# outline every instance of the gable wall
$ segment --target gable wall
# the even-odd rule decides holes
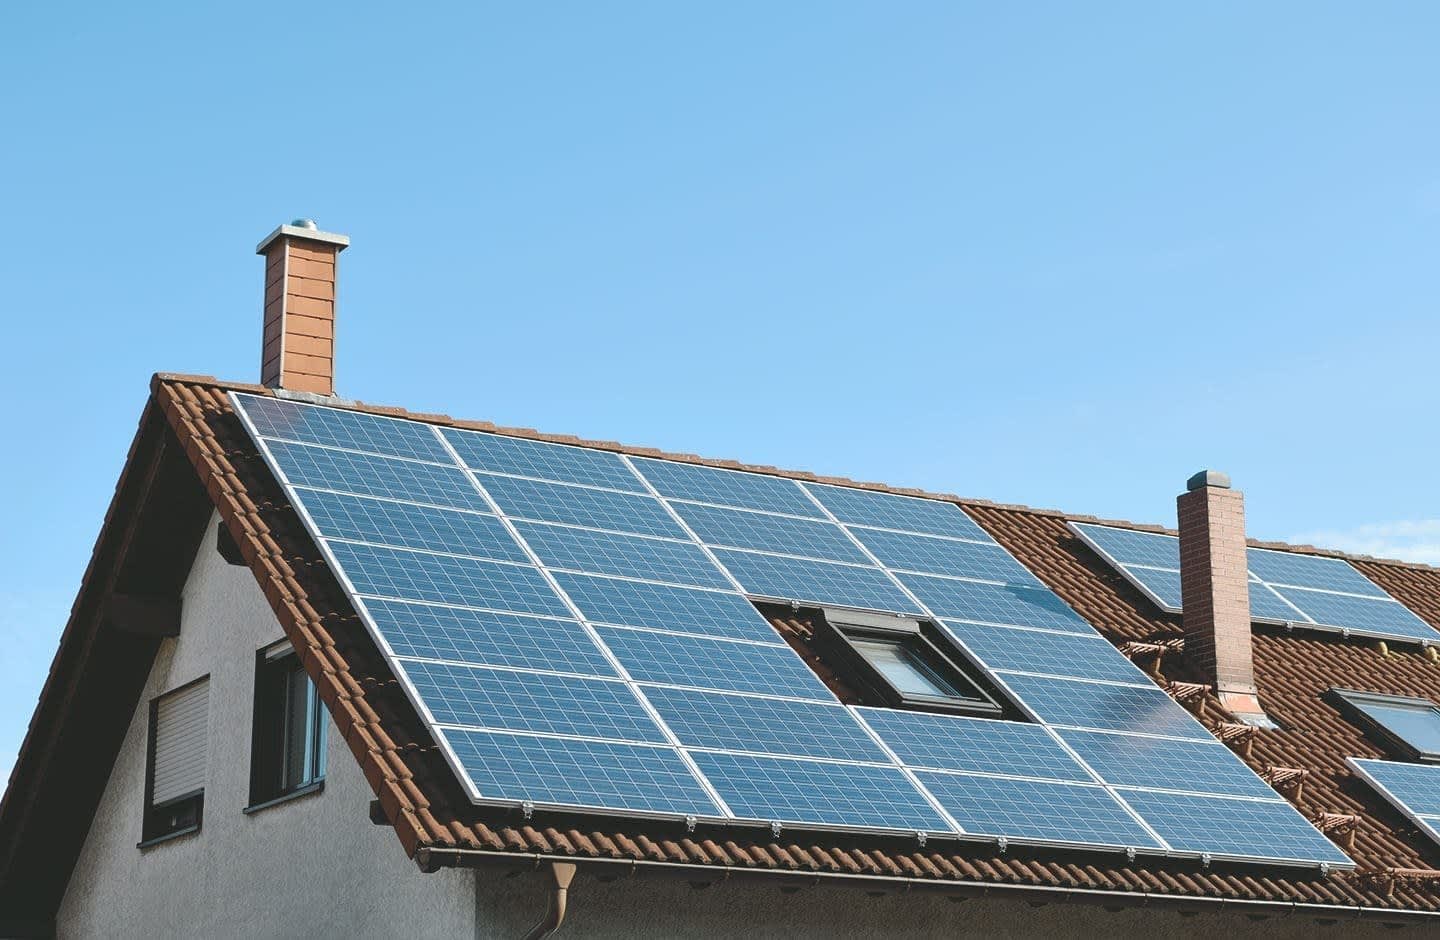
[[[392,830],[369,823],[370,788],[332,723],[324,790],[247,816],[254,667],[256,650],[284,638],[282,630],[248,568],[226,564],[215,549],[216,516],[201,546],[184,589],[180,637],[163,643],[117,759],[57,917],[57,931],[61,937],[272,936],[399,935],[423,924],[427,933],[468,936],[473,932],[473,877],[453,870],[423,875],[408,858]],[[210,677],[209,747],[202,831],[140,850],[150,699],[208,673]]]

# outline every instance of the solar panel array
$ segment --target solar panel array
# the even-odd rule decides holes
[[[1247,549],[1251,618],[1258,622],[1297,625],[1315,629],[1410,642],[1440,642],[1440,633],[1343,559],[1255,548]],[[1087,523],[1070,522],[1070,529],[1161,608],[1174,614],[1182,611],[1178,537]]]
[[[1419,829],[1435,842],[1440,843],[1440,765],[1395,762],[1373,759],[1348,758],[1348,764],[1383,797],[1416,824]]]
[[[954,504],[470,431],[272,398],[236,394],[236,407],[473,801],[773,825],[919,832],[950,836],[1347,867],[1348,859]],[[1015,722],[843,705],[758,613],[749,598],[878,611],[930,619],[1032,719]]]

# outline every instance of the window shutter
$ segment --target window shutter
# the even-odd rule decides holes
[[[204,789],[208,724],[208,678],[160,699],[156,704],[152,796],[152,804],[157,805]]]

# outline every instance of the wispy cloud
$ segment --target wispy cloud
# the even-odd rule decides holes
[[[1309,544],[1353,553],[1427,564],[1440,565],[1440,519],[1420,519],[1366,524],[1348,529],[1314,530],[1289,537],[1286,541],[1298,544]]]

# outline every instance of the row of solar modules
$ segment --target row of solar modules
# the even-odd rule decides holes
[[[1435,842],[1440,843],[1440,765],[1404,763],[1372,759],[1348,758],[1349,765],[1384,798],[1415,823],[1419,829]]]
[[[1247,549],[1251,619],[1268,623],[1304,625],[1314,629],[1345,631],[1359,635],[1426,643],[1440,641],[1440,633],[1343,559],[1264,549]],[[1072,530],[1160,607],[1175,614],[1182,610],[1178,537],[1174,536],[1071,521]]]
[[[955,533],[950,539],[850,527],[879,557],[905,567],[987,579],[930,578],[948,589],[927,606],[969,615],[972,590],[990,590],[986,618],[1051,629],[1025,629],[954,620],[944,626],[1040,720],[1051,724],[1195,738],[1175,742],[1105,732],[1069,732],[1063,747],[1042,727],[898,713],[856,738],[860,727],[739,594],[581,574],[586,571],[734,590],[689,544],[653,538],[675,534],[655,497],[475,472],[483,491],[455,468],[410,461],[440,457],[401,422],[259,399],[245,401],[257,429],[287,438],[316,438],[326,449],[269,438],[264,445],[389,651],[479,797],[829,825],[918,829],[1161,849],[1155,830],[1176,850],[1342,863],[1332,848],[1230,754],[953,505],[857,491],[846,496],[846,517]],[[840,554],[839,527],[802,519],[669,502],[708,541],[738,541],[812,556]],[[902,736],[893,723],[936,721],[924,737],[1007,734],[1046,756],[1053,769],[1038,774],[1000,741],[984,752],[897,768],[874,737]],[[618,483],[616,455],[461,432],[447,432],[459,453],[470,436],[502,449],[502,468],[558,476],[582,463],[589,478]],[[810,580],[817,602],[923,612],[905,595],[853,600],[854,572],[879,570],[845,565]],[[690,474],[688,491],[715,500],[763,502],[742,480],[753,475],[675,464]],[[1096,778],[1121,786],[1175,787],[1191,794],[1133,791],[1124,798],[1151,821],[1148,830]],[[1231,832],[1183,826],[1208,804],[1219,819],[1245,822]],[[339,445],[404,450],[407,461],[331,449]],[[1165,748],[1179,774],[1137,773]],[[729,561],[752,595],[797,596],[755,587],[760,576]],[[1094,773],[1081,771],[1068,752],[1088,751]],[[796,509],[772,490],[766,505]],[[575,528],[576,524],[620,526],[626,532]],[[516,534],[546,563],[537,569]],[[700,487],[693,472],[718,478]],[[1247,799],[1217,802],[1208,792]]]

